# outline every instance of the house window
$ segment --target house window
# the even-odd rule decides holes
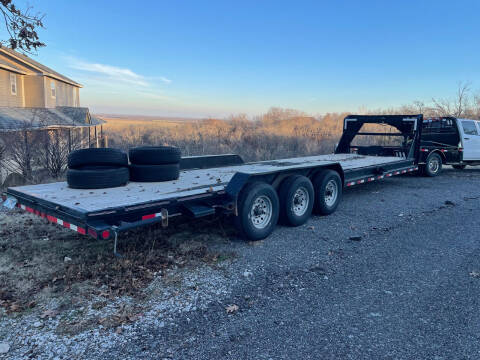
[[[51,97],[54,98],[56,97],[56,93],[55,82],[53,80],[50,82],[51,92]]]
[[[17,95],[17,87],[16,74],[10,74],[10,78],[11,94],[13,95]]]

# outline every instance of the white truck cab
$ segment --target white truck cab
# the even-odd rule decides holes
[[[463,162],[480,162],[480,121],[476,120],[468,119],[457,119],[457,124],[459,129],[460,137],[463,149]]]

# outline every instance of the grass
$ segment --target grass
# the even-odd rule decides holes
[[[232,228],[224,218],[210,218],[202,222],[188,223],[173,222],[169,228],[149,227],[123,234],[120,239],[118,249],[124,257],[120,259],[113,256],[113,245],[111,241],[98,241],[46,222],[42,219],[17,211],[7,214],[0,214],[0,304],[8,313],[24,312],[54,301],[58,309],[62,310],[75,308],[97,295],[109,300],[126,295],[139,299],[145,296],[145,290],[154,278],[163,278],[167,269],[178,267],[189,267],[203,264],[214,265],[234,257],[232,253],[220,252],[213,250],[212,244],[226,242],[230,236],[235,236]]]

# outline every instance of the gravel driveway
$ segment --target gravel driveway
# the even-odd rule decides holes
[[[159,303],[152,302],[151,312],[125,327],[121,333],[89,331],[72,338],[52,336],[37,345],[32,357],[115,359],[119,358],[230,359],[480,359],[480,168],[469,168],[459,172],[447,167],[442,176],[435,178],[404,176],[347,190],[338,211],[329,217],[314,217],[304,226],[297,228],[280,227],[267,240],[248,244],[236,239],[214,246],[235,251],[235,258],[215,268],[196,269],[186,273],[182,285],[185,291],[180,300],[168,303],[168,312],[158,310]],[[10,351],[3,357],[22,358],[29,347],[11,340]]]

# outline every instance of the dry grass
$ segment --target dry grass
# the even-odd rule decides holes
[[[183,155],[196,155],[230,153],[240,154],[246,161],[262,160],[327,153],[332,152],[342,130],[342,121],[345,114],[328,114],[321,118],[317,119],[295,110],[279,109],[274,108],[264,115],[252,120],[243,115],[233,116],[227,119],[211,119],[195,120],[161,119],[163,120],[133,118],[133,119],[104,118],[107,122],[104,126],[104,131],[109,137],[111,146],[126,149],[141,145],[173,145],[181,148]]]
[[[119,248],[124,257],[120,259],[113,256],[111,242],[94,240],[27,214],[15,212],[7,214],[0,213],[0,284],[0,305],[8,312],[20,312],[55,299],[60,308],[77,307],[94,295],[112,299],[118,296],[127,295],[139,298],[144,295],[144,290],[155,277],[162,277],[168,268],[194,266],[198,264],[213,264],[234,254],[219,253],[210,249],[211,243],[228,241],[228,236],[233,236],[234,232],[222,218],[209,219],[216,225],[212,226],[207,222],[193,227],[190,223],[174,224],[171,229],[163,229],[156,227],[150,227],[131,232],[122,237]]]

